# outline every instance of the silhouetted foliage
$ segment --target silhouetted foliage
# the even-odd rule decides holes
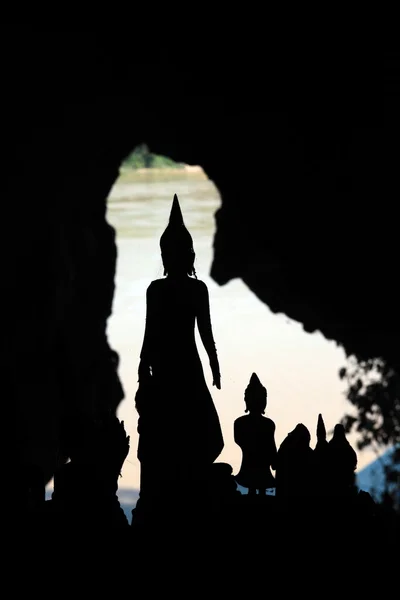
[[[357,445],[359,449],[375,445],[396,448],[400,443],[400,374],[383,360],[379,358],[359,362],[355,357],[350,357],[348,366],[342,368],[339,372],[340,378],[346,380],[348,385],[347,398],[357,411],[356,415],[345,415],[342,421],[347,433],[354,429],[360,435]],[[387,488],[393,490],[397,485],[397,491],[400,487],[399,476],[400,454],[398,447],[393,454],[392,463],[385,468]]]
[[[154,154],[151,152],[146,144],[139,144],[126,158],[123,163],[124,166],[134,169],[163,168],[180,168],[184,165],[177,163],[170,158],[165,156]]]

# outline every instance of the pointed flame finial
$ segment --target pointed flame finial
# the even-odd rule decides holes
[[[262,385],[256,373],[252,373],[249,383],[245,391],[246,412],[259,412],[264,414],[267,403],[267,392],[266,388]]]
[[[322,414],[318,414],[317,431],[317,439],[322,441],[327,439],[326,438],[326,430]]]
[[[247,393],[256,394],[261,394],[266,395],[267,391],[266,389],[261,383],[256,373],[252,373],[249,383],[246,389],[246,395]]]
[[[170,213],[169,221],[169,225],[174,226],[185,226],[178,198],[176,194],[174,194],[173,202],[172,207]]]
[[[169,217],[169,222],[160,239],[161,252],[182,252],[189,251],[193,252],[193,241],[191,236],[184,223],[183,217],[177,195],[175,193]]]

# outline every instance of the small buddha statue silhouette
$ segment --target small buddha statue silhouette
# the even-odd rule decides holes
[[[165,485],[170,486],[173,478],[177,481],[208,469],[223,450],[224,443],[219,418],[205,380],[202,365],[195,342],[195,329],[196,321],[201,339],[208,355],[213,378],[213,385],[221,389],[219,364],[211,324],[208,288],[205,283],[197,279],[194,264],[195,257],[192,238],[184,223],[178,199],[175,194],[167,228],[160,238],[161,253],[164,269],[164,278],[153,281],[148,287],[146,297],[146,323],[139,368],[139,387],[136,396],[136,408],[139,414],[139,435],[138,458],[141,463],[141,495],[157,478],[159,490]]]
[[[321,412],[318,416],[316,432],[317,439],[317,443],[315,447],[315,452],[323,454],[327,453],[328,443],[326,437],[326,429],[324,421]]]
[[[314,451],[314,459],[315,479],[314,484],[316,493],[320,495],[326,493],[329,483],[330,478],[329,467],[329,446],[326,435],[326,429],[322,414],[318,414],[318,418],[316,431],[317,441]]]
[[[276,484],[276,495],[278,500],[285,502],[289,499],[309,498],[314,492],[314,482],[315,468],[314,451],[310,446],[311,435],[305,424],[299,423],[294,430],[290,432],[282,442],[277,453]]]
[[[355,473],[358,461],[356,453],[347,440],[343,425],[339,423],[335,425],[332,439],[328,442],[328,468],[332,484],[332,491],[333,495],[347,493],[353,490],[355,483]]]
[[[239,472],[235,477],[238,484],[248,489],[249,495],[259,494],[265,494],[267,489],[275,488],[275,479],[271,472],[271,467],[274,471],[277,453],[275,441],[275,423],[264,415],[267,404],[267,390],[261,383],[257,375],[253,373],[245,392],[244,398],[248,415],[243,415],[234,421],[234,439],[242,451],[242,464]]]

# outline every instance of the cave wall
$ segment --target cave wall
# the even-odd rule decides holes
[[[347,53],[313,54],[301,60],[298,52],[278,61],[274,55],[227,69],[226,59],[202,57],[188,68],[179,61],[155,71],[151,61],[132,64],[121,40],[105,38],[92,32],[44,32],[28,27],[7,32],[2,75],[4,93],[2,181],[3,211],[2,262],[3,309],[2,370],[5,387],[5,418],[14,446],[13,460],[20,458],[40,463],[49,479],[58,461],[65,460],[60,442],[60,419],[67,411],[100,406],[106,389],[113,408],[123,395],[114,356],[107,339],[107,320],[112,311],[116,259],[115,233],[105,218],[106,200],[123,158],[139,143],[145,141],[153,151],[190,164],[200,164],[219,189],[222,201],[218,214],[211,276],[221,285],[238,276],[269,307],[303,323],[307,332],[318,330],[360,357],[383,356],[394,364],[399,365],[398,341],[400,328],[397,289],[398,267],[398,221],[394,212],[399,199],[398,166],[399,162],[398,59],[396,54],[364,53],[362,61]]]

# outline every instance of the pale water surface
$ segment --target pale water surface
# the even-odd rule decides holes
[[[267,415],[276,422],[276,441],[279,445],[288,432],[301,421],[310,429],[313,445],[318,412],[322,412],[329,431],[349,407],[345,399],[343,385],[338,376],[338,369],[345,364],[344,352],[333,343],[325,340],[321,334],[306,334],[299,323],[291,321],[283,315],[275,315],[251,293],[241,281],[235,280],[220,288],[209,276],[212,258],[212,246],[215,227],[214,214],[220,203],[219,193],[214,184],[201,174],[186,173],[164,174],[149,173],[130,176],[129,183],[123,177],[115,185],[109,197],[108,220],[117,230],[118,258],[114,306],[108,329],[110,343],[120,354],[120,373],[126,396],[119,409],[119,418],[124,420],[126,428],[131,437],[131,450],[123,469],[120,488],[139,488],[140,466],[136,458],[137,444],[137,416],[134,405],[134,398],[137,387],[137,370],[145,323],[145,297],[146,289],[151,280],[162,277],[163,271],[159,248],[159,239],[168,221],[173,195],[177,192],[186,224],[192,235],[196,254],[196,270],[199,278],[206,282],[210,295],[212,324],[221,366],[222,386],[221,392],[211,386],[212,380],[207,357],[199,341],[199,348],[207,381],[210,387],[220,418],[225,440],[225,447],[218,460],[229,462],[236,472],[240,466],[241,454],[233,439],[233,421],[244,412],[243,394],[252,372],[256,372],[268,390]],[[360,468],[373,458],[371,453],[358,454]]]

